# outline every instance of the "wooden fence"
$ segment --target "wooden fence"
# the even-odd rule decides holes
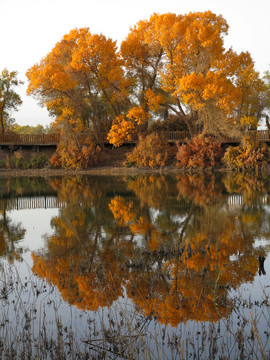
[[[60,140],[60,134],[58,133],[55,133],[51,134],[31,134],[33,135],[25,134],[8,134],[4,135],[4,136],[0,135],[0,144],[3,145],[7,144],[8,145],[56,145]]]
[[[0,135],[0,145],[20,146],[27,145],[37,145],[35,146],[44,145],[52,145],[56,146],[60,140],[60,133],[53,133],[51,134],[36,134],[32,135],[20,134],[12,134]],[[160,134],[162,136],[169,142],[173,143],[180,142],[185,142],[190,136],[188,132],[184,131],[161,131]],[[245,133],[257,141],[266,142],[270,142],[269,131],[267,130],[252,130]],[[92,132],[80,134],[80,140],[83,141],[90,137],[93,140],[98,142],[109,143],[107,139],[107,133],[101,132],[96,135]],[[227,138],[222,139],[222,143],[237,143],[241,141],[241,138]],[[136,143],[138,140],[138,136],[134,135],[130,140],[124,143]]]

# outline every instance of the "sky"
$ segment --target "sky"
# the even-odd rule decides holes
[[[58,41],[73,28],[89,27],[91,33],[101,33],[117,41],[119,45],[127,35],[129,31],[139,20],[148,19],[154,13],[160,14],[170,12],[177,14],[186,14],[190,12],[205,11],[209,10],[218,15],[222,15],[229,25],[229,32],[225,39],[226,48],[232,47],[236,52],[249,51],[255,63],[255,68],[262,75],[266,70],[270,70],[270,23],[269,19],[270,9],[270,0],[264,0],[161,0],[139,0],[133,1],[113,0],[0,0],[0,71],[6,68],[10,71],[18,71],[18,78],[26,83],[19,90],[23,103],[18,112],[12,114],[18,124],[36,126],[37,124],[48,125],[53,119],[49,117],[46,109],[40,107],[35,99],[26,95],[27,81],[25,75],[26,71],[50,52]]]

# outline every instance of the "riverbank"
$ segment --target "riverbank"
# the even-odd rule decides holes
[[[128,167],[124,165],[128,155],[134,149],[129,146],[123,146],[115,149],[105,148],[102,152],[102,157],[99,165],[97,166],[82,170],[70,169],[56,169],[50,166],[49,164],[43,168],[39,169],[30,168],[26,169],[10,168],[0,168],[0,177],[32,177],[67,176],[88,175],[103,176],[107,175],[122,176],[134,176],[142,174],[170,174],[174,175],[188,172],[197,173],[213,171],[218,172],[231,172],[232,170],[224,166],[210,170],[195,169],[189,170],[177,167],[176,163],[177,163],[175,155],[176,153],[176,147],[171,149],[170,160],[169,165],[163,167],[153,168]],[[35,153],[32,151],[20,151],[21,157],[28,160],[34,155],[32,154],[46,155],[49,160],[53,153],[54,152],[46,150]],[[8,159],[6,151],[0,150],[0,162],[5,163],[4,159]],[[268,173],[270,169],[267,165],[263,170],[263,172]]]
[[[141,174],[168,173],[174,174],[180,171],[175,164],[170,164],[169,166],[157,168],[150,168],[127,167],[123,166],[128,154],[132,151],[132,147],[124,146],[119,148],[113,149],[108,148],[104,150],[100,165],[86,169],[81,170],[69,169],[55,169],[49,166],[49,165],[41,169],[13,169],[0,168],[0,177],[16,177],[23,176],[21,177],[38,176],[52,176],[97,175],[134,175]],[[23,152],[22,155],[25,158],[29,158],[33,152]],[[45,153],[49,157],[53,154]],[[1,159],[4,159],[3,155]],[[42,154],[43,152],[38,153]]]
[[[68,169],[55,169],[49,166],[49,165],[44,168],[40,169],[6,169],[4,168],[0,169],[0,177],[17,177],[42,176],[44,177],[49,176],[53,176],[96,175],[133,175],[145,173],[145,174],[160,173],[174,173],[179,172],[179,169],[172,165],[160,168],[146,169],[142,169],[135,167],[125,167],[124,164],[128,154],[133,150],[129,147],[122,147],[115,149],[105,149],[103,155],[101,163],[98,166],[82,170]],[[30,152],[24,153],[21,155],[26,158],[30,156],[34,152],[28,153]],[[47,151],[46,155],[49,155]]]

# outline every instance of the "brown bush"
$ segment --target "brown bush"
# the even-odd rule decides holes
[[[168,162],[169,158],[168,153],[168,148],[167,141],[159,136],[158,134],[153,133],[145,137],[140,136],[139,141],[137,145],[134,149],[131,154],[128,155],[127,160],[125,164],[126,166],[131,165],[135,165],[139,167],[148,167],[152,168],[165,166]]]
[[[207,138],[200,136],[196,136],[185,145],[178,145],[178,150],[176,156],[178,161],[177,166],[182,168],[193,169],[204,169],[215,168],[220,164],[223,153],[221,146],[221,143],[211,138]]]

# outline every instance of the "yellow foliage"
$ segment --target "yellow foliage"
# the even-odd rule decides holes
[[[257,117],[255,116],[243,116],[240,120],[241,124],[244,125],[255,126],[255,127],[257,126],[259,121]]]
[[[139,107],[134,107],[128,112],[127,117],[128,118],[133,121],[139,125],[141,125],[148,121],[150,118],[150,114],[143,109],[142,106],[137,106]]]
[[[131,141],[132,139],[132,135],[134,132],[135,128],[135,124],[132,122],[126,119],[123,115],[118,115],[114,120],[110,130],[107,136],[107,138],[111,144],[112,144],[116,147],[122,145],[124,141]]]
[[[162,95],[160,94],[155,94],[153,90],[149,89],[145,92],[146,99],[148,106],[151,111],[157,111],[161,103],[164,103],[164,99]]]

